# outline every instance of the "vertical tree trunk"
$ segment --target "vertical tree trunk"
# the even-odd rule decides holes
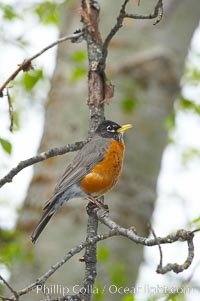
[[[111,45],[107,65],[108,74],[115,84],[115,97],[106,108],[106,117],[122,123],[131,122],[135,129],[128,133],[126,141],[127,148],[123,174],[116,188],[106,197],[105,202],[109,204],[111,216],[121,224],[128,226],[134,225],[140,234],[147,234],[147,223],[150,219],[152,214],[156,197],[156,186],[163,150],[167,142],[167,134],[164,125],[166,118],[173,111],[173,102],[179,91],[179,85],[180,77],[183,71],[184,60],[192,34],[199,21],[200,6],[196,0],[182,0],[176,5],[168,7],[163,22],[154,28],[151,21],[137,21],[127,20]],[[85,236],[86,224],[85,204],[84,200],[71,202],[56,215],[34,247],[28,242],[33,226],[40,216],[43,204],[49,197],[58,178],[63,172],[64,166],[70,162],[71,154],[62,157],[50,159],[36,166],[34,175],[19,221],[19,227],[22,233],[22,245],[30,250],[34,249],[34,260],[28,265],[24,266],[16,265],[12,276],[14,287],[22,287],[34,280],[62,256],[64,252],[83,240]],[[58,46],[57,62],[47,103],[45,128],[39,151],[43,151],[52,147],[83,139],[87,136],[88,118],[87,107],[85,103],[87,96],[86,78],[73,85],[69,80],[73,65],[70,56],[75,47],[83,49],[85,45],[71,46],[66,42]],[[142,247],[135,246],[119,237],[108,243],[113,255],[110,262],[119,260],[125,264],[128,277],[126,285],[133,284],[137,277],[139,267],[143,257]],[[76,258],[56,274],[49,283],[58,283],[65,286],[81,283],[83,268],[81,263]],[[77,6],[67,3],[63,8],[61,35],[72,32],[78,25]],[[120,2],[114,8],[113,1],[102,1],[102,29],[105,36],[114,21],[119,10]],[[121,109],[121,99],[128,95],[136,99],[134,114],[124,114]],[[146,11],[151,12],[155,2],[156,1],[142,1],[140,11]],[[107,270],[100,275],[100,279],[106,279]]]

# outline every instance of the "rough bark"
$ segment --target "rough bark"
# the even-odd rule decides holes
[[[197,0],[179,0],[176,5],[168,7],[163,22],[154,28],[151,21],[136,21],[128,20],[111,44],[107,65],[107,73],[115,85],[115,99],[106,108],[106,117],[121,123],[133,123],[135,129],[128,133],[126,141],[127,148],[123,174],[117,186],[106,198],[105,202],[109,204],[111,215],[119,223],[125,226],[135,226],[138,232],[143,235],[148,233],[146,225],[151,218],[156,197],[156,185],[161,163],[162,153],[167,141],[167,134],[164,124],[166,117],[173,111],[173,102],[179,91],[179,85],[180,77],[183,71],[185,57],[192,34],[198,23],[200,12],[200,6]],[[31,245],[29,238],[30,232],[41,213],[43,203],[49,197],[58,177],[62,174],[65,165],[70,161],[71,155],[67,155],[62,158],[54,158],[36,166],[34,175],[19,221],[19,228],[22,233],[22,243],[29,251],[34,248],[34,262],[26,265],[16,264],[13,272],[12,281],[15,287],[22,287],[36,278],[50,266],[60,258],[65,251],[80,242],[85,237],[86,225],[85,201],[72,201],[56,215],[43,234],[35,247]],[[85,78],[74,85],[68,80],[73,64],[70,59],[70,53],[74,52],[74,47],[84,49],[85,45],[71,46],[66,43],[58,46],[57,62],[47,103],[45,128],[39,151],[43,151],[55,146],[81,140],[87,136],[88,118],[87,107],[85,103],[87,96],[87,82]],[[126,285],[133,284],[137,276],[139,267],[143,257],[142,248],[125,241],[121,238],[112,240],[112,244],[108,243],[113,255],[110,262],[123,261],[128,276]],[[83,274],[83,266],[77,259],[66,265],[51,281],[68,287],[81,282]],[[79,21],[76,5],[68,4],[63,9],[61,36],[75,29]],[[102,28],[104,37],[113,23],[119,10],[120,3],[114,7],[113,1],[102,1]],[[129,94],[135,97],[136,103],[134,114],[126,114],[121,111],[120,99]],[[141,1],[140,12],[150,11],[156,1]],[[106,280],[107,271],[106,267],[98,277]],[[31,296],[27,296],[27,300],[31,300]]]

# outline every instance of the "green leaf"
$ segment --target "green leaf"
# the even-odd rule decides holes
[[[72,55],[71,57],[72,61],[77,62],[82,62],[86,60],[87,58],[86,52],[84,51],[78,50],[80,51],[75,51]]]
[[[14,6],[2,4],[0,4],[0,9],[1,9],[3,13],[3,17],[8,20],[10,21],[17,18],[21,18],[20,17],[16,12],[13,7],[14,7]]]
[[[8,140],[1,138],[0,139],[0,143],[2,147],[6,153],[11,154],[12,150],[12,145]]]
[[[192,101],[188,99],[187,99],[181,95],[179,98],[179,105],[181,109],[186,110],[191,110],[198,114],[200,114],[200,105],[195,103]]]
[[[175,116],[175,112],[173,112],[166,118],[165,122],[165,126],[167,130],[175,128],[175,120],[176,122]]]
[[[4,230],[0,230],[0,242],[1,240],[0,249],[0,263],[2,263],[9,267],[15,262],[18,261],[24,262],[22,263],[25,264],[25,262],[32,262],[34,258],[33,252],[31,251],[29,247],[22,248],[21,240],[20,239],[20,235],[19,231],[15,230],[15,231]]]
[[[122,98],[121,105],[122,111],[126,113],[132,113],[134,111],[136,104],[136,100],[134,99],[135,98],[130,96],[126,97],[123,100]]]
[[[176,294],[172,295],[174,294],[172,294],[167,297],[167,300],[172,301],[186,301],[186,297],[183,293],[180,293]]]
[[[38,4],[35,10],[35,11],[39,18],[40,22],[44,23],[45,24],[55,24],[57,25],[59,21],[59,11],[58,7],[59,7],[56,2],[54,3],[55,2],[45,1],[47,2],[43,2],[39,4]]]
[[[200,216],[196,218],[191,221],[191,224],[199,224],[200,222]]]
[[[93,294],[93,300],[96,301],[102,300],[104,296],[103,295],[103,288],[101,284],[96,282],[95,283],[94,287],[95,291]]]
[[[39,69],[40,70],[33,70],[28,73],[29,72],[25,72],[23,75],[22,82],[24,85],[25,89],[29,91],[29,90],[33,89],[33,87],[37,84],[39,80],[43,78],[43,71]]]
[[[4,229],[0,229],[0,240],[2,243],[6,243],[6,244],[13,240],[18,234],[17,230],[12,231]],[[2,244],[1,245],[2,247]]]
[[[113,263],[110,269],[110,274],[112,282],[112,284],[116,285],[117,287],[125,285],[126,281],[127,281],[127,277],[125,264],[117,262],[118,263]]]
[[[198,84],[200,81],[200,71],[196,68],[192,68],[188,67],[190,68],[186,68],[185,75],[184,77],[186,81],[187,81],[192,84]]]
[[[19,112],[18,111],[14,111],[13,113],[14,123],[14,129],[15,131],[20,129],[20,119]]]
[[[196,158],[200,158],[200,150],[198,149],[192,148],[190,148],[188,149],[182,153],[182,163],[185,164],[186,164],[192,160],[190,159]]]
[[[128,294],[130,295],[125,295],[122,299],[122,301],[134,301],[135,300],[135,296],[132,294]]]
[[[20,244],[14,241],[15,242],[10,242],[6,244],[1,245],[1,250],[0,248],[1,254],[0,259],[0,263],[3,263],[9,266],[16,260],[14,259],[20,258],[22,253],[21,246]]]
[[[103,262],[108,261],[108,260],[110,257],[110,250],[108,248],[104,247],[100,246],[102,247],[99,247],[97,253],[97,257],[99,262]]]
[[[86,76],[87,72],[85,68],[81,67],[78,67],[74,69],[71,75],[70,81],[73,83],[77,82],[79,79],[85,76]]]

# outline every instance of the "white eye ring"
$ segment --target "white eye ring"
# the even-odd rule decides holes
[[[106,129],[109,133],[110,132],[114,133],[115,131],[115,129],[109,125],[108,125]]]

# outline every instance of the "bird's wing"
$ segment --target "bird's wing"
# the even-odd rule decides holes
[[[57,184],[55,188],[54,193],[52,197],[58,196],[64,192],[69,187],[77,183],[86,175],[92,170],[95,165],[102,161],[107,150],[107,149],[111,142],[107,139],[103,138],[99,137],[101,138],[94,138],[83,147],[77,154],[74,158],[73,162],[67,167],[63,175],[60,180]]]
[[[33,232],[31,237],[34,244],[41,233],[46,226],[53,215],[57,211],[60,206],[62,206],[62,202],[59,204],[59,196],[71,186],[77,183],[87,174],[92,170],[95,165],[102,161],[106,152],[108,147],[109,147],[110,141],[106,139],[102,138],[94,138],[84,146],[77,154],[74,158],[73,162],[67,167],[63,175],[58,183],[55,188],[54,192],[52,196],[45,205],[44,209],[45,211],[39,222],[37,226]]]

